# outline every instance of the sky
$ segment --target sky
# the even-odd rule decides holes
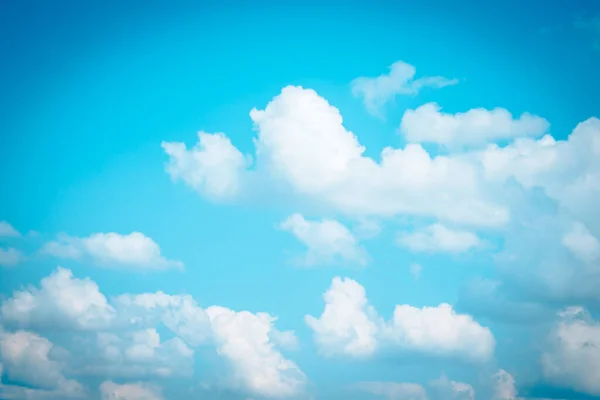
[[[600,399],[600,127],[600,4],[596,1],[338,1],[34,1],[3,1],[0,15],[0,399],[176,400],[181,399],[473,400]]]

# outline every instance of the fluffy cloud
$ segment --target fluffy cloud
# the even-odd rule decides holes
[[[365,150],[354,134],[345,128],[339,111],[314,91],[288,85],[262,110],[252,109],[250,116],[258,133],[256,143],[256,178],[264,179],[274,185],[279,184],[296,195],[309,199],[354,217],[388,217],[400,214],[433,217],[448,221],[481,226],[497,226],[505,224],[509,218],[508,208],[494,202],[481,185],[480,167],[469,160],[444,156],[431,157],[419,144],[409,144],[404,149],[384,148],[378,162],[364,155]],[[200,161],[192,167],[200,173],[207,173],[204,164]]]
[[[45,327],[55,329],[65,328],[88,329],[95,329],[106,327],[114,317],[114,309],[108,303],[106,298],[99,290],[97,284],[88,278],[82,279],[74,278],[70,270],[59,267],[51,275],[42,279],[39,289],[34,287],[14,292],[12,297],[3,302],[0,310],[4,324],[15,324],[19,326]]]
[[[361,77],[357,78],[351,82],[352,93],[357,97],[361,97],[368,111],[372,114],[377,116],[381,116],[382,108],[385,104],[393,100],[396,95],[415,95],[422,89],[426,87],[435,88],[440,88],[458,83],[458,79],[450,79],[439,76],[414,79],[416,74],[416,67],[402,61],[398,61],[389,66],[389,74],[383,74],[377,77]]]
[[[582,223],[577,223],[573,225],[572,229],[563,236],[562,243],[570,252],[583,262],[592,263],[600,259],[600,241],[590,233],[588,229]]]
[[[379,347],[412,351],[439,356],[457,357],[474,362],[486,362],[493,356],[495,341],[489,329],[480,325],[469,316],[456,313],[449,304],[441,304],[436,307],[427,307],[419,308],[408,305],[397,305],[392,320],[384,321],[368,303],[364,287],[350,279],[334,278],[331,287],[324,295],[325,309],[320,318],[306,316],[306,322],[313,331],[315,340],[321,352],[326,355],[343,354],[354,356],[367,356],[373,354]]]
[[[336,220],[328,219],[324,219],[320,221],[311,221],[307,220],[301,215],[296,213],[285,220],[280,226],[282,229],[291,233],[308,248],[308,252],[301,261],[302,264],[311,265],[322,263],[332,263],[337,261],[358,263],[362,265],[366,264],[366,253],[350,230]]]
[[[111,381],[105,381],[100,386],[102,400],[163,400],[162,392],[160,388],[154,385],[145,384],[140,382],[136,383],[118,384]]]
[[[479,108],[472,109],[464,113],[450,114],[441,112],[441,107],[434,103],[427,103],[414,110],[407,110],[403,115],[400,127],[400,131],[410,143],[434,143],[443,145],[447,147],[456,147],[474,145],[480,145],[490,142],[518,137],[540,136],[548,130],[549,124],[545,119],[525,112],[518,118],[514,119],[510,112],[502,108],[497,108],[490,110]]]
[[[458,253],[465,252],[473,248],[480,246],[482,242],[476,234],[467,231],[450,229],[443,225],[437,223],[411,232],[400,233],[397,238],[398,244],[407,248],[414,252],[439,252]]]
[[[57,361],[53,360],[52,353],[55,348],[54,344],[45,338],[27,331],[18,331],[14,333],[0,332],[0,352],[2,359],[0,378],[4,371],[10,379],[30,387],[29,389],[16,387],[3,388],[4,393],[20,393],[25,398],[60,398],[81,397],[84,392],[83,387],[78,382],[66,379],[62,372],[61,366]]]
[[[246,158],[231,142],[223,133],[212,134],[200,131],[198,135],[199,141],[192,149],[188,150],[185,144],[177,142],[163,142],[162,147],[169,156],[169,161],[166,166],[167,173],[176,181],[181,180],[199,192],[209,197],[222,199],[232,197],[239,192],[241,184],[240,174],[248,166],[250,159]]]
[[[544,376],[552,382],[574,388],[575,390],[596,396],[600,395],[600,323],[593,320],[581,307],[574,307],[566,310],[560,314],[560,319],[550,336],[550,346],[542,356],[542,365]]]
[[[0,248],[0,266],[8,266],[6,267],[14,266],[21,262],[25,258],[21,251],[11,247],[8,248]]]
[[[514,377],[505,370],[500,370],[493,376],[494,382],[493,395],[492,400],[518,400]]]
[[[45,254],[49,254],[59,258],[83,259],[87,257],[101,265],[112,266],[119,265],[142,269],[152,269],[183,268],[183,262],[165,259],[161,254],[160,247],[150,238],[141,233],[136,232],[126,235],[110,232],[112,233],[98,233],[82,238],[63,235],[55,241],[47,242],[40,251]]]
[[[353,385],[353,389],[357,389],[371,394],[383,397],[390,400],[427,400],[428,398],[425,390],[421,385],[414,383],[379,382],[361,382]]]
[[[20,232],[16,230],[13,226],[6,221],[0,221],[0,237],[19,237],[21,236]]]
[[[217,351],[231,362],[236,379],[247,391],[267,397],[287,397],[295,395],[301,392],[307,379],[295,363],[285,358],[276,348],[272,340],[272,333],[275,329],[273,323],[276,319],[265,313],[254,314],[247,312],[236,312],[226,308],[213,306],[206,310],[211,322],[217,345]]]

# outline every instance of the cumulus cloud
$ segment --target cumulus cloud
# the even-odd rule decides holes
[[[517,391],[514,378],[511,374],[506,371],[501,369],[493,376],[494,383],[492,400],[521,400],[517,398]]]
[[[379,382],[360,382],[352,386],[353,389],[357,389],[374,395],[383,397],[390,400],[427,400],[428,398],[425,389],[421,385],[414,383]]]
[[[468,315],[459,314],[448,304],[441,304],[436,307],[427,307],[419,308],[408,305],[396,305],[393,317],[390,321],[384,321],[368,303],[364,288],[356,282],[347,278],[343,280],[336,277],[328,291],[324,294],[325,308],[320,318],[306,316],[306,322],[313,331],[315,340],[321,352],[326,355],[344,354],[357,357],[371,355],[379,348],[406,350],[437,356],[461,358],[473,362],[486,362],[492,358],[495,345],[494,337],[489,329],[480,325]]]
[[[441,107],[435,103],[427,103],[414,110],[407,110],[402,117],[400,128],[401,134],[411,143],[434,143],[449,147],[475,146],[506,139],[512,139],[518,137],[537,137],[547,132],[549,124],[545,119],[525,112],[518,118],[514,118],[508,110],[501,108],[489,110],[482,108],[475,108],[463,113],[450,114],[441,112]]]
[[[20,263],[24,258],[23,252],[11,247],[7,248],[0,248],[0,266],[12,267]]]
[[[47,339],[31,332],[21,330],[13,333],[0,331],[0,352],[2,359],[0,378],[3,371],[12,380],[28,386],[30,388],[14,387],[4,387],[3,392],[20,394],[25,398],[61,398],[81,397],[84,393],[83,387],[76,381],[67,379],[63,374],[61,364],[54,360],[52,355],[55,345]]]
[[[21,237],[21,236],[20,232],[16,230],[13,226],[6,221],[2,220],[4,221],[0,221],[0,237]]]
[[[126,266],[139,269],[154,269],[183,268],[183,262],[166,259],[162,256],[159,245],[150,238],[139,232],[135,232],[125,235],[112,232],[108,233],[97,233],[84,238],[61,235],[57,240],[45,243],[40,252],[60,258],[83,259],[88,258],[101,265],[108,266]]]
[[[441,224],[436,223],[423,228],[418,229],[412,232],[404,232],[399,234],[397,238],[397,243],[402,246],[414,252],[437,252],[460,253],[464,252],[482,245],[482,242],[476,234],[468,231],[451,229]]]
[[[422,89],[427,87],[434,88],[440,88],[458,83],[458,79],[449,79],[441,76],[425,77],[415,79],[416,71],[415,67],[402,61],[398,61],[389,66],[389,73],[381,75],[377,77],[361,77],[354,79],[351,83],[351,88],[354,96],[362,98],[365,106],[370,113],[377,116],[381,116],[383,106],[394,99],[398,95],[415,95]]]
[[[301,392],[306,382],[306,377],[295,363],[285,358],[275,347],[272,338],[272,333],[275,329],[273,325],[275,318],[265,313],[236,312],[223,307],[213,306],[206,310],[211,322],[217,345],[217,351],[231,362],[235,378],[243,388],[253,393],[268,397],[290,397]]]
[[[100,292],[97,284],[88,278],[82,279],[74,278],[70,270],[58,267],[51,275],[42,279],[39,288],[32,287],[19,291],[15,291],[12,297],[4,301],[0,309],[4,324],[14,324],[24,327],[42,327],[54,329],[71,328],[86,330],[106,327],[114,317],[114,309],[109,305],[105,296]]]
[[[559,314],[559,320],[549,337],[550,343],[542,356],[542,369],[545,377],[553,383],[573,388],[578,391],[595,396],[600,395],[600,323],[594,320],[580,307],[567,309]]]
[[[565,234],[562,239],[562,244],[574,255],[583,262],[591,263],[600,259],[600,241],[590,233],[588,229],[582,223],[575,223],[570,231]]]
[[[230,198],[239,192],[241,184],[241,174],[250,163],[250,159],[244,156],[223,133],[212,134],[204,132],[199,132],[198,136],[199,142],[189,151],[184,143],[176,142],[163,142],[162,147],[170,158],[166,166],[166,171],[174,181],[182,181],[199,192],[209,197],[217,199]]]
[[[389,217],[400,214],[438,218],[442,220],[478,226],[501,226],[509,220],[508,208],[496,203],[481,186],[480,167],[469,160],[444,156],[431,157],[419,144],[409,144],[404,149],[384,148],[378,161],[364,155],[365,149],[354,134],[345,128],[339,111],[313,90],[289,86],[269,102],[264,110],[252,109],[250,116],[258,133],[256,140],[256,176],[274,185],[281,185],[299,197],[313,201],[353,217]],[[202,174],[207,173],[202,161],[192,168]]]
[[[350,230],[338,221],[330,219],[325,219],[318,221],[314,221],[306,220],[301,214],[295,213],[281,223],[280,228],[291,233],[307,247],[308,252],[301,260],[301,264],[310,265],[322,263],[334,263],[338,261],[356,263],[363,265],[367,262],[365,250],[359,245],[357,240]]]
[[[140,382],[134,383],[118,384],[112,381],[105,381],[100,385],[100,389],[102,400],[163,400],[162,392],[161,388],[155,385]]]

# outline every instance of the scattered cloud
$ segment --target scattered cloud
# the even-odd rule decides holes
[[[492,358],[495,345],[494,337],[489,329],[480,325],[468,315],[456,313],[449,304],[441,304],[436,307],[426,307],[420,308],[407,305],[397,305],[391,321],[384,321],[368,303],[365,290],[360,284],[348,278],[342,279],[335,277],[328,291],[324,294],[325,308],[320,318],[306,316],[306,322],[313,331],[315,341],[323,354],[328,355],[344,354],[357,357],[372,355],[379,348],[405,350],[445,357],[456,357],[475,362],[486,362]]]
[[[492,142],[520,137],[539,137],[548,131],[549,123],[543,118],[525,112],[518,118],[514,118],[508,110],[501,108],[496,108],[489,110],[482,108],[475,108],[463,113],[450,114],[441,112],[441,107],[435,103],[427,103],[414,110],[407,110],[402,117],[400,128],[400,133],[411,143],[435,143],[451,148],[470,146],[479,146]]]
[[[415,95],[424,88],[442,88],[446,86],[454,85],[458,83],[458,79],[449,79],[441,76],[425,77],[415,79],[416,71],[415,67],[402,61],[398,61],[389,66],[389,73],[381,75],[377,77],[361,77],[357,78],[351,82],[352,93],[357,97],[361,97],[369,113],[381,117],[383,106],[394,99],[398,95]]]
[[[334,263],[338,261],[344,262],[357,263],[361,265],[365,265],[367,261],[367,256],[365,250],[359,245],[357,240],[350,230],[336,220],[330,219],[325,219],[318,221],[314,221],[306,220],[301,214],[295,213],[281,223],[280,228],[291,233],[307,247],[308,252],[301,260],[301,264],[308,265]]]
[[[23,261],[25,257],[22,252],[16,249],[11,247],[5,248],[0,248],[0,266],[11,267],[16,265]]]
[[[161,388],[155,385],[140,382],[136,383],[117,384],[112,381],[105,381],[100,385],[100,389],[102,400],[163,400],[162,392]]]
[[[451,229],[437,223],[411,232],[400,233],[397,238],[397,243],[402,246],[414,252],[436,252],[459,253],[465,252],[482,245],[482,242],[476,234],[467,231]]]
[[[414,279],[416,280],[420,279],[421,273],[423,268],[420,264],[414,263],[412,263],[409,268],[410,270],[410,272]]]
[[[183,268],[183,262],[166,259],[162,256],[159,245],[150,238],[139,232],[135,232],[125,235],[111,232],[109,233],[95,233],[90,236],[81,238],[62,235],[55,241],[45,243],[40,252],[59,258],[84,259],[88,258],[100,265],[107,266],[125,266],[138,269],[149,270],[157,270],[171,268]]]
[[[475,400],[475,391],[473,387],[466,383],[451,380],[445,375],[443,375],[439,378],[429,383],[432,392],[437,399],[444,400]]]
[[[0,237],[21,237],[21,233],[18,231],[10,224],[6,221],[2,220],[4,221],[0,221]]]
[[[571,387],[581,392],[596,396],[600,395],[600,323],[594,320],[580,307],[573,307],[565,310],[559,314],[559,319],[549,338],[550,344],[542,356],[542,368],[545,377],[555,384]]]
[[[513,376],[506,371],[501,369],[493,376],[494,383],[493,394],[492,400],[518,400],[517,395],[517,390],[515,384],[515,380]]]

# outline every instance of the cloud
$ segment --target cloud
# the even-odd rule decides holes
[[[425,390],[421,385],[414,383],[379,382],[360,382],[351,386],[353,389],[357,389],[371,394],[384,397],[390,400],[427,400],[428,398]]]
[[[473,362],[486,362],[492,358],[495,345],[494,337],[489,329],[480,325],[468,315],[456,313],[449,304],[441,304],[436,307],[427,307],[419,308],[408,305],[396,305],[393,317],[390,321],[384,321],[368,303],[364,287],[349,278],[342,279],[335,277],[328,291],[324,294],[325,308],[320,318],[305,316],[306,322],[313,331],[315,341],[321,353],[328,356],[342,354],[358,357],[370,356],[379,348],[404,350],[444,357],[457,357]]]
[[[211,306],[206,311],[210,319],[216,342],[218,353],[229,360],[232,365],[235,378],[247,391],[267,397],[287,397],[296,395],[302,391],[306,382],[306,377],[295,363],[285,358],[275,347],[272,340],[272,336],[274,329],[273,323],[276,319],[265,313],[236,312],[223,307]]]
[[[429,385],[436,399],[445,400],[475,400],[475,391],[472,386],[466,383],[450,380],[447,376],[443,375],[440,378],[430,382]]]
[[[307,220],[301,215],[297,213],[291,216],[281,223],[280,228],[291,233],[307,247],[308,251],[301,261],[302,264],[311,265],[322,263],[333,263],[337,261],[356,263],[364,266],[367,261],[366,251],[359,245],[357,240],[350,230],[336,220],[328,219],[324,219],[320,221],[313,221]]]
[[[414,252],[436,252],[459,253],[465,252],[471,249],[481,246],[482,242],[476,234],[466,231],[449,229],[443,225],[436,223],[409,233],[408,232],[400,233],[397,238],[397,243],[402,246]]]
[[[365,148],[358,141],[357,137],[343,126],[339,111],[313,90],[288,85],[263,110],[254,109],[249,113],[258,134],[256,140],[256,169],[246,170],[248,179],[252,176],[253,188],[264,188],[269,185],[281,187],[298,198],[310,201],[357,219],[371,217],[390,217],[400,214],[435,218],[457,223],[479,226],[503,226],[509,219],[508,209],[495,201],[482,185],[481,166],[471,160],[455,157],[442,156],[432,157],[418,144],[409,144],[403,149],[386,148],[381,152],[380,161],[364,156]],[[204,160],[190,166],[190,174],[217,173],[204,165]],[[230,165],[227,169],[239,170]]]
[[[361,77],[357,78],[351,82],[352,93],[357,97],[361,97],[367,110],[372,114],[377,116],[381,116],[383,106],[394,99],[398,95],[415,95],[422,89],[426,87],[435,88],[440,88],[458,83],[458,79],[450,79],[439,76],[415,79],[416,71],[415,67],[402,61],[398,61],[389,66],[389,74],[383,74],[377,77]]]
[[[549,338],[550,342],[549,346],[544,352],[541,359],[543,373],[546,378],[555,384],[563,385],[594,396],[600,395],[600,322],[593,320],[581,307],[570,308],[559,314],[559,319]]]
[[[99,290],[97,284],[88,278],[82,279],[74,278],[70,270],[59,267],[51,275],[42,279],[39,289],[34,287],[14,292],[12,297],[4,301],[0,309],[4,324],[15,324],[22,327],[42,327],[54,329],[72,328],[86,330],[106,327],[114,317],[114,310],[108,303],[106,298]]]
[[[588,229],[582,223],[576,223],[569,232],[566,233],[562,238],[562,244],[580,260],[587,263],[591,263],[600,259],[600,241],[590,233]]]
[[[11,247],[7,248],[0,248],[0,266],[5,266],[9,267],[14,266],[18,264],[25,258],[22,252],[14,248]]]
[[[6,221],[2,220],[4,221],[0,221],[0,237],[21,237],[21,235],[19,231],[18,231],[11,225]]]
[[[40,251],[44,254],[48,254],[60,258],[83,259],[88,258],[101,265],[110,266],[118,265],[141,269],[152,269],[183,268],[183,263],[179,261],[169,260],[163,257],[159,245],[150,238],[139,232],[134,232],[126,235],[110,232],[112,233],[95,233],[88,237],[81,238],[62,235],[57,240],[46,243]]]
[[[239,192],[241,184],[241,174],[251,161],[240,152],[223,133],[212,134],[200,131],[198,135],[199,141],[192,149],[187,150],[185,143],[173,142],[163,142],[162,147],[170,158],[166,166],[166,171],[174,181],[181,180],[199,192],[209,197],[217,199],[230,198]]]
[[[508,110],[501,108],[496,108],[489,110],[482,108],[475,108],[463,113],[450,114],[441,112],[441,107],[435,103],[427,103],[414,110],[407,110],[401,119],[400,131],[409,143],[435,143],[451,148],[482,145],[491,142],[519,137],[539,137],[548,131],[549,123],[545,119],[525,112],[518,118],[514,118]]]
[[[517,400],[517,390],[515,384],[515,380],[513,376],[506,371],[501,369],[493,376],[494,383],[493,394],[492,400]]]
[[[162,391],[160,387],[153,385],[140,382],[136,383],[117,384],[112,381],[105,381],[100,385],[100,389],[102,400],[163,400]]]
[[[66,379],[62,372],[62,367],[58,362],[52,359],[52,353],[55,348],[54,344],[47,339],[31,332],[21,330],[14,333],[0,331],[0,353],[2,357],[2,364],[0,364],[0,378],[3,371],[13,381],[28,386],[29,389],[17,387],[5,387],[1,385],[4,393],[11,392],[25,394],[24,398],[49,398],[82,397],[84,389],[78,382]]]
[[[414,279],[416,280],[420,279],[421,273],[423,268],[420,264],[414,263],[412,263],[409,268],[410,270],[410,272]]]

